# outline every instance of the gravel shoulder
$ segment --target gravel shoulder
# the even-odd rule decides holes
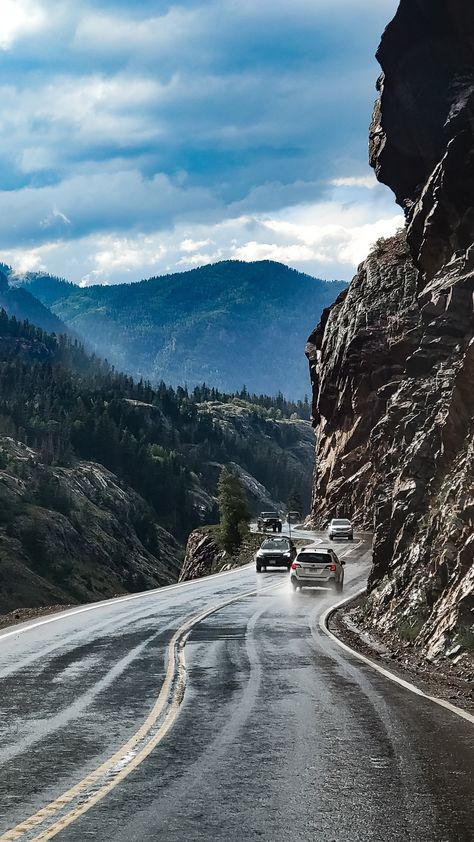
[[[77,604],[57,604],[36,608],[20,608],[6,614],[0,615],[0,630],[32,620],[60,612],[77,606]]]
[[[448,657],[434,662],[428,661],[414,644],[401,642],[395,647],[393,641],[384,639],[371,632],[367,632],[358,625],[358,618],[366,596],[362,595],[351,603],[335,611],[329,618],[328,626],[331,632],[350,647],[423,690],[427,694],[441,698],[474,714],[474,657],[466,652],[454,664]]]

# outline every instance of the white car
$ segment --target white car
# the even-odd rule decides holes
[[[348,519],[332,519],[329,524],[328,529],[328,536],[330,540],[337,540],[335,539],[345,538],[349,540],[353,540],[353,527],[352,522]]]
[[[294,590],[298,588],[328,586],[339,592],[343,592],[344,580],[344,560],[340,560],[332,549],[308,546],[299,550],[296,557],[291,566],[291,583]]]

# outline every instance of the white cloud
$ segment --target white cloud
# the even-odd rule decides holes
[[[14,244],[24,240],[37,243],[49,240],[51,236],[46,229],[59,226],[58,236],[81,237],[95,231],[98,237],[109,231],[141,230],[144,234],[147,228],[173,227],[178,217],[185,221],[188,216],[207,216],[223,211],[205,188],[187,186],[181,179],[176,183],[161,172],[148,179],[136,170],[110,167],[105,164],[92,167],[78,167],[74,177],[40,187],[27,187],[14,191],[0,191],[0,242]],[[64,223],[68,223],[68,232],[64,231]]]
[[[401,212],[388,214],[378,219],[374,218],[374,207],[362,201],[346,206],[337,201],[337,194],[330,201],[318,203],[312,206],[301,206],[281,212],[273,217],[262,219],[262,226],[275,233],[280,240],[284,240],[292,247],[298,242],[309,248],[307,260],[324,264],[339,264],[345,267],[351,265],[355,268],[367,255],[371,247],[378,238],[392,236],[403,223],[403,216]],[[305,259],[301,256],[299,260]]]
[[[24,173],[34,173],[50,169],[54,166],[55,160],[51,150],[43,146],[37,146],[33,147],[24,147],[19,154],[18,158],[20,170]]]
[[[281,260],[318,275],[348,278],[372,241],[398,224],[392,200],[362,168],[366,155],[366,135],[377,69],[372,58],[377,39],[399,0],[349,0],[208,0],[186,0],[122,2],[118,0],[3,0],[0,42],[6,69],[0,89],[0,158],[6,178],[0,197],[0,242],[6,246],[5,258],[18,267],[43,268],[85,283],[129,280],[226,258]]]
[[[165,85],[146,77],[120,73],[109,77],[97,74],[76,77],[60,76],[39,87],[20,87],[10,84],[0,85],[0,119],[6,131],[0,139],[0,150],[12,150],[22,172],[34,172],[44,169],[61,167],[62,161],[72,155],[88,156],[90,149],[102,142],[116,148],[126,148],[138,143],[157,141],[161,134],[160,121],[149,112],[149,108],[156,106],[175,84],[173,78]],[[32,136],[36,143],[32,147]]]
[[[336,187],[350,187],[372,189],[376,188],[378,186],[378,182],[374,174],[365,176],[353,177],[342,177],[334,179],[329,183]]]
[[[200,252],[183,257],[177,261],[177,267],[193,268],[214,263],[229,257],[224,250],[219,249],[213,252]]]
[[[187,238],[180,243],[179,247],[182,252],[189,253],[195,252],[213,243],[210,239],[200,240],[192,240],[191,238]]]
[[[66,225],[72,225],[71,221],[63,212],[56,208],[54,208],[52,212],[45,217],[44,219],[40,221],[40,227],[45,228],[49,228],[53,225],[56,220],[60,220],[62,222]]]
[[[90,235],[76,240],[52,242],[32,249],[14,249],[0,255],[2,259],[16,267],[42,268],[54,274],[64,275],[82,284],[134,281],[154,275],[175,271],[176,267],[189,268],[225,259],[256,260],[267,259],[279,261],[319,277],[349,279],[379,237],[392,235],[403,222],[402,214],[387,213],[374,220],[374,207],[362,202],[347,208],[334,198],[330,201],[283,209],[275,214],[248,214],[216,221],[185,223],[178,220],[173,228],[126,235]]]
[[[89,254],[88,259],[95,267],[81,279],[80,286],[86,286],[92,283],[99,283],[109,280],[117,271],[122,277],[124,273],[137,272],[145,262],[152,267],[159,264],[162,259],[166,254],[167,248],[159,242],[156,242],[157,237],[139,237],[135,239],[127,237],[117,237],[110,236],[97,238],[94,243],[95,251]]]
[[[46,16],[42,7],[31,0],[2,0],[0,12],[0,49],[6,50],[10,49],[15,41],[24,35],[33,33],[41,29],[44,25],[46,21]]]
[[[44,245],[37,249],[18,249],[11,252],[6,252],[7,264],[11,265],[14,271],[14,275],[20,276],[29,271],[48,272],[48,255],[51,255],[53,260],[58,250],[59,243],[55,242]],[[11,261],[7,258],[11,257]]]
[[[91,11],[86,15],[79,18],[72,47],[80,51],[95,51],[99,48],[102,53],[113,52],[132,54],[145,51],[173,53],[177,49],[195,41],[200,34],[204,34],[208,16],[205,8],[187,9],[175,4],[164,15],[158,16],[136,18],[122,14]]]
[[[305,245],[297,243],[288,245],[279,245],[276,243],[270,243],[250,241],[235,250],[234,254],[235,258],[246,261],[271,260],[285,263],[289,265],[294,265],[304,262],[314,261],[318,259],[323,262],[327,261],[323,255],[318,255],[315,250]]]

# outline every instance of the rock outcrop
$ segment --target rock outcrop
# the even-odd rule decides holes
[[[407,215],[407,233],[377,246],[359,271],[346,294],[327,312],[308,343],[318,441],[313,516],[318,523],[333,514],[351,514],[360,525],[374,528],[374,559],[366,618],[380,630],[404,633],[407,628],[429,656],[474,648],[474,534],[474,165],[474,6],[467,0],[402,0],[398,13],[385,32],[378,54],[383,70],[370,135],[370,158],[379,179],[391,187]]]
[[[286,419],[270,419],[256,406],[243,400],[236,400],[231,402],[209,401],[197,405],[199,414],[220,431],[225,443],[219,454],[220,458],[199,466],[201,481],[205,491],[210,497],[210,501],[214,506],[218,477],[224,464],[230,464],[245,489],[252,513],[256,515],[262,510],[283,509],[292,490],[298,488],[307,512],[310,503],[314,453],[314,436],[310,422],[296,418]],[[186,454],[191,465],[193,458],[193,447],[188,447]],[[202,502],[209,509],[209,499]]]
[[[0,614],[25,606],[32,608],[59,603],[77,603],[107,598],[117,594],[144,590],[177,581],[183,551],[172,536],[156,524],[144,500],[109,471],[97,463],[78,462],[71,468],[50,467],[42,463],[38,452],[4,435],[0,440]]]
[[[179,581],[187,581],[198,578],[204,577],[214,572],[222,565],[225,554],[215,537],[211,533],[200,530],[195,530],[189,536],[186,549],[186,553],[180,575]]]
[[[224,550],[218,526],[208,526],[193,531],[190,535],[187,542],[185,558],[180,575],[179,582],[200,578],[212,574],[233,569],[251,562],[262,541],[262,534],[248,532],[243,538],[241,546],[231,554]]]

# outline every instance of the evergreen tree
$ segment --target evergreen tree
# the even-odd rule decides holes
[[[273,499],[286,499],[293,488],[299,488],[306,509],[309,505],[310,475],[303,481],[299,464],[293,459],[292,448],[299,440],[298,424],[285,422],[298,410],[297,404],[286,400],[281,396],[250,395],[245,387],[239,395],[228,395],[203,383],[190,393],[185,387],[174,389],[162,382],[154,389],[145,380],[137,383],[128,375],[114,371],[107,363],[88,353],[78,341],[52,335],[27,323],[10,317],[0,307],[0,434],[22,441],[40,454],[42,463],[53,467],[72,465],[78,460],[98,461],[142,495],[159,524],[184,540],[194,527],[203,522],[216,522],[215,513],[203,512],[196,504],[196,486],[202,485],[213,497],[216,493],[215,464],[236,463],[265,485]],[[67,511],[68,503],[47,473],[38,491],[44,507]],[[236,406],[235,423],[230,423],[205,404],[209,401]],[[278,413],[286,420],[276,424],[270,418]],[[242,406],[247,420],[243,425],[239,419]]]
[[[228,468],[224,466],[221,471],[218,486],[218,500],[219,504],[221,537],[225,549],[230,553],[234,552],[241,546],[243,534],[247,531],[250,519],[250,514],[245,492],[235,474]]]

